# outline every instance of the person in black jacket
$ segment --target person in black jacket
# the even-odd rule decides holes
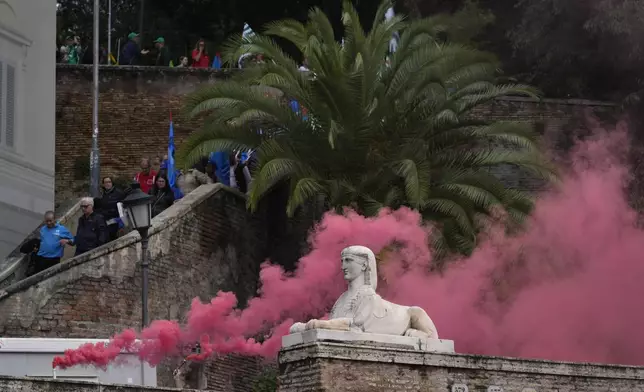
[[[102,195],[100,203],[100,212],[106,221],[109,234],[109,240],[112,241],[117,238],[119,227],[117,219],[119,215],[117,203],[122,202],[126,196],[125,192],[113,185],[113,180],[109,177],[104,177],[103,182]]]
[[[152,218],[159,214],[163,211],[168,208],[173,204],[175,199],[174,192],[171,188],[167,176],[163,175],[157,175],[154,186],[149,193],[153,197],[152,208]]]
[[[104,217],[100,214],[94,211],[94,199],[90,197],[86,197],[81,200],[81,207],[83,214],[78,221],[78,226],[76,235],[73,240],[60,240],[67,244],[76,246],[75,256],[80,255],[107,243],[109,239],[109,235],[106,223]]]

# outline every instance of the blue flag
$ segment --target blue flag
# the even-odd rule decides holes
[[[210,153],[209,161],[215,165],[216,169],[216,174],[218,182],[230,187],[230,165],[229,154],[225,152],[220,151]]]
[[[170,112],[169,142],[168,145],[167,176],[168,178],[170,188],[172,189],[175,195],[175,199],[179,199],[183,197],[183,195],[181,191],[176,184],[177,180],[177,171],[175,166],[174,151],[175,153],[174,134],[174,129],[173,124],[172,115]]]
[[[221,59],[219,53],[216,53],[213,60],[212,67],[212,68],[217,70],[221,69]]]

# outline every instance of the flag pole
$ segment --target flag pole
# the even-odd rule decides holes
[[[107,46],[107,64],[110,65],[111,63],[111,54],[112,54],[111,50],[112,48],[111,35],[112,25],[111,27],[112,17],[112,4],[111,0],[108,0],[108,33],[107,37],[108,41]]]
[[[99,48],[99,15],[100,9],[99,4],[99,0],[94,0],[94,4],[93,47],[94,52],[93,61],[93,117],[92,148],[90,155],[90,192],[92,197],[100,197],[99,187],[100,165],[98,140],[99,132]]]

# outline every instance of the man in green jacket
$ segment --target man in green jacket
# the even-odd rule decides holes
[[[171,56],[168,48],[165,44],[165,41],[163,37],[158,37],[154,42],[156,47],[158,51],[157,58],[155,64],[157,66],[161,66],[166,67],[170,66],[171,62]]]

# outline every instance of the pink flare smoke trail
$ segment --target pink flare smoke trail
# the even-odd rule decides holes
[[[430,229],[422,224],[420,214],[404,208],[394,212],[384,210],[375,218],[366,218],[349,211],[345,215],[327,214],[311,236],[312,252],[301,258],[298,270],[291,276],[284,274],[278,266],[262,265],[260,292],[240,311],[233,293],[220,293],[211,302],[204,304],[195,299],[184,326],[168,321],[156,321],[142,333],[142,341],[136,345],[133,330],[117,335],[107,347],[86,345],[55,360],[54,366],[65,367],[82,364],[103,366],[113,360],[120,350],[136,352],[144,359],[153,364],[168,356],[180,354],[178,347],[200,341],[202,352],[191,357],[200,361],[214,354],[236,353],[269,357],[275,355],[292,319],[298,321],[325,314],[345,287],[339,272],[339,253],[346,245],[363,244],[378,252],[393,243],[402,244],[385,257],[378,272],[383,280],[381,295],[391,301],[422,306],[434,320],[442,338],[453,339],[459,352],[576,361],[644,365],[644,316],[639,303],[644,294],[644,262],[644,232],[635,226],[636,215],[623,195],[627,172],[621,160],[628,142],[622,129],[578,145],[572,155],[572,166],[557,188],[541,195],[526,228],[520,235],[507,236],[492,227],[472,257],[454,262],[441,274],[427,272],[432,257],[428,246]],[[268,332],[273,333],[262,343],[247,338]]]

